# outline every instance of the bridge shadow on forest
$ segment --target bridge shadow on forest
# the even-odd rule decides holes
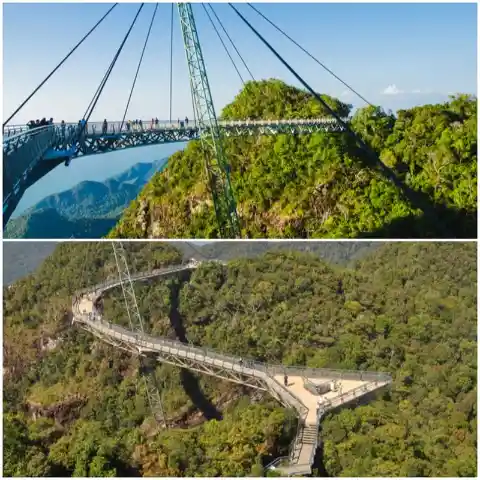
[[[465,209],[450,207],[444,204],[436,202],[429,194],[411,187],[405,182],[404,175],[408,173],[408,169],[393,169],[382,162],[377,152],[376,154],[371,146],[368,151],[356,145],[350,138],[345,138],[344,150],[365,168],[380,174],[384,179],[392,183],[401,194],[402,199],[415,209],[420,210],[421,214],[411,214],[405,217],[393,219],[390,223],[385,224],[375,231],[360,232],[353,238],[381,238],[418,239],[477,239],[477,210],[472,212]],[[385,205],[386,211],[393,209],[394,205]],[[263,231],[266,240],[267,229]],[[301,236],[306,232],[299,232]]]
[[[402,177],[407,171],[402,172],[393,169],[385,164],[380,160],[379,153],[374,151],[372,147],[365,149],[356,144],[352,139],[347,138],[344,147],[348,153],[366,168],[381,174],[384,178],[394,184],[401,193],[403,198],[414,208],[423,212],[420,216],[410,215],[403,218],[395,219],[390,223],[373,232],[361,232],[356,238],[401,238],[406,239],[429,238],[463,238],[477,238],[477,212],[470,212],[466,210],[448,207],[444,204],[436,203],[427,193],[414,189],[408,185]]]
[[[188,395],[195,407],[201,411],[204,417],[208,420],[214,419],[218,420],[222,420],[222,415],[211,401],[204,393],[201,389],[199,382],[196,376],[187,369],[182,368],[180,374],[181,382],[186,394]],[[169,313],[170,323],[178,340],[183,343],[188,344],[188,341],[183,319],[179,311],[179,294],[182,283],[190,277],[191,272],[185,272],[179,276],[179,281],[173,279],[170,285],[170,300],[171,304]]]
[[[431,204],[432,212],[420,216],[410,215],[406,217],[394,219],[393,221],[372,232],[362,232],[355,238],[383,238],[420,239],[433,239],[437,238],[448,239],[473,239],[477,238],[477,212],[471,212],[464,210],[448,208],[447,206]]]

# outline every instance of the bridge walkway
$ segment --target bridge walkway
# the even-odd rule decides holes
[[[194,123],[181,126],[169,123],[150,125],[146,123],[144,127],[129,128],[121,122],[109,122],[106,130],[101,122],[88,123],[80,135],[79,124],[54,124],[30,129],[24,125],[6,126],[3,133],[3,176],[4,180],[3,199],[4,227],[14,211],[26,189],[63,162],[67,167],[73,158],[139,147],[191,141],[209,133],[202,130]],[[320,132],[342,132],[345,128],[333,118],[312,119],[218,121],[220,133],[226,137],[263,136],[309,134]]]
[[[105,320],[97,307],[97,303],[103,293],[121,284],[120,280],[112,280],[83,290],[74,297],[72,306],[73,322],[105,341],[117,347],[138,355],[155,355],[158,361],[167,363],[268,392],[283,405],[296,410],[299,416],[299,425],[288,459],[278,459],[276,466],[282,473],[289,476],[310,474],[318,444],[318,435],[321,419],[325,413],[357,399],[367,394],[391,384],[391,377],[385,373],[316,369],[267,364],[231,355],[221,354],[211,349],[184,344],[178,341],[155,337],[139,332],[135,332]],[[142,281],[197,268],[200,262],[190,262],[184,265],[137,273],[131,277],[132,281]],[[287,374],[287,386],[284,385],[284,374]]]

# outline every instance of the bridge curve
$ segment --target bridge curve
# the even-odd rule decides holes
[[[98,302],[105,292],[121,285],[121,280],[111,280],[79,291],[72,299],[72,322],[106,342],[116,347],[137,355],[154,355],[159,362],[163,362],[268,392],[284,406],[295,410],[299,418],[297,432],[287,457],[281,457],[267,467],[277,469],[284,475],[289,476],[310,474],[318,445],[318,432],[322,417],[328,412],[360,398],[390,384],[392,380],[387,373],[348,371],[286,366],[268,364],[231,355],[218,353],[212,349],[189,345],[162,337],[154,337],[142,332],[129,330],[106,320],[98,307]],[[131,276],[132,281],[147,281],[153,278],[163,277],[198,268],[201,262],[191,261],[184,265],[163,268],[147,272],[141,272]]]
[[[141,125],[131,126],[118,121],[108,122],[105,129],[103,122],[91,122],[80,132],[78,124],[69,123],[48,125],[32,129],[25,125],[14,125],[3,127],[3,202],[4,226],[7,223],[26,189],[63,162],[67,167],[73,158],[141,147],[174,143],[182,143],[198,139],[209,131],[201,131],[199,126],[195,122],[181,125],[169,123],[152,123],[147,121]],[[297,135],[312,134],[320,131],[333,133],[343,131],[344,127],[333,118],[319,118],[315,119],[218,121],[220,133],[226,137],[252,136]]]

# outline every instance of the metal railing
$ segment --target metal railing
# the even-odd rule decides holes
[[[277,366],[272,366],[266,363],[253,360],[246,360],[243,356],[240,364],[240,357],[218,353],[207,347],[202,347],[190,346],[176,340],[169,340],[153,337],[145,334],[141,336],[146,339],[142,346],[154,350],[156,345],[158,345],[180,351],[187,351],[194,355],[201,355],[203,359],[207,357],[217,361],[232,364],[232,363],[239,364],[240,371],[247,372],[258,371],[268,375],[281,386],[279,382],[273,378],[278,372],[283,373],[284,370]],[[302,372],[307,371],[312,372],[316,376],[324,377],[333,374],[337,374],[340,379],[342,371],[323,369],[304,369],[291,367],[292,370],[297,370]],[[380,381],[385,377],[392,378],[386,374],[380,374],[376,376],[372,374],[371,378]],[[299,403],[299,409],[307,409],[300,400],[293,393],[289,392]],[[115,325],[105,321],[105,324],[110,325],[113,330],[121,328],[125,333],[129,331]],[[131,342],[133,336],[123,333],[122,340],[127,340]],[[369,379],[364,376],[365,372],[362,372],[363,379]],[[358,376],[352,379],[359,379],[360,373]],[[99,314],[97,318],[101,318]]]
[[[88,122],[85,131],[89,134],[102,134],[126,132],[142,132],[156,130],[197,129],[199,124],[194,121],[188,121],[188,123],[183,120],[172,122],[164,120],[159,120],[158,123],[149,119],[145,120],[141,119],[142,124],[124,121],[122,126],[122,121],[107,121],[105,129],[104,121],[96,121]],[[221,127],[228,127],[249,126],[260,125],[264,126],[271,125],[306,125],[337,124],[338,122],[335,118],[327,117],[319,117],[321,118],[303,119],[269,119],[253,120],[249,119],[239,120],[229,120],[219,119],[217,124]],[[4,137],[8,137],[28,131],[33,131],[43,127],[35,127],[33,129],[26,125],[18,124],[20,125],[7,125],[3,130]],[[79,123],[66,122],[64,123],[54,123],[46,127],[55,126],[58,130],[62,129],[66,130],[79,127]],[[351,122],[351,117],[345,117],[341,119],[346,123]]]
[[[391,376],[388,380],[384,380],[380,382],[376,381],[367,383],[345,393],[326,401],[317,409],[317,417],[316,421],[317,427],[319,430],[322,417],[332,410],[352,400],[361,396],[369,391],[374,391],[380,387],[377,383],[391,382]],[[317,437],[310,458],[310,465],[313,464],[316,451],[318,447],[318,439]]]
[[[273,378],[278,375],[297,376],[301,377],[322,378],[352,380],[367,380],[386,381],[392,378],[388,373],[380,372],[338,370],[332,369],[322,369],[303,367],[299,366],[291,367],[266,363],[247,357],[242,357],[242,364],[249,368],[261,371]],[[141,272],[132,276],[132,281],[137,281],[145,278],[149,278],[184,270],[195,268],[195,266],[183,266],[170,269],[160,269],[150,272]],[[78,294],[98,293],[100,296],[101,292],[120,284],[119,279],[109,282],[105,282],[86,289],[81,290]],[[230,362],[239,357],[221,354],[207,348],[201,347],[203,351],[207,352],[212,358],[223,359]],[[179,345],[185,346],[185,344],[178,342]],[[175,342],[172,339],[168,342]]]
[[[4,137],[3,145],[4,153],[6,149],[15,149],[30,141],[43,135],[47,132],[55,132],[55,126],[51,125],[46,125],[38,128],[21,130],[14,134]]]
[[[190,346],[175,340],[160,339],[140,332],[133,332],[104,320],[98,312],[94,312],[91,316],[80,314],[76,321],[87,324],[94,330],[126,343],[135,345],[140,352],[145,349],[151,351],[162,351],[206,364],[213,365],[257,378],[264,378],[267,384],[274,383],[268,386],[277,392],[283,389],[283,395],[279,395],[290,407],[295,409],[299,415],[295,439],[290,448],[289,457],[293,458],[298,444],[301,440],[301,435],[306,424],[306,420],[309,410],[296,394],[286,389],[275,379],[269,373],[264,364],[257,362],[246,366],[239,357],[223,355],[207,348]],[[78,310],[78,301],[74,301],[74,309]]]
[[[51,126],[44,126],[31,131],[15,134],[3,140],[3,165],[4,185],[7,178],[10,182],[9,191],[4,191],[3,204],[8,203],[10,199],[17,191],[20,187],[21,183],[27,178],[28,174],[36,165],[44,153],[55,141],[55,129]]]
[[[197,268],[198,264],[189,263],[187,264],[182,264],[178,266],[156,269],[146,272],[140,272],[131,275],[131,281],[139,281],[146,279],[186,270]],[[121,284],[120,279],[116,278],[115,279],[109,280],[91,287],[87,287],[76,292],[75,295],[78,296],[89,294],[94,294],[101,295],[102,292]]]
[[[276,375],[286,374],[289,376],[295,376],[315,378],[316,377],[342,380],[378,380],[392,378],[387,372],[373,372],[369,371],[347,370],[328,369],[320,368],[313,368],[298,366],[291,366],[275,365],[269,364],[270,371]]]

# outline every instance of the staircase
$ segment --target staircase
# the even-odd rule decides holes
[[[281,469],[282,474],[289,476],[311,474],[311,467],[318,443],[318,424],[308,424],[299,430],[295,439],[294,445],[290,455],[289,461],[290,465],[282,468]]]

